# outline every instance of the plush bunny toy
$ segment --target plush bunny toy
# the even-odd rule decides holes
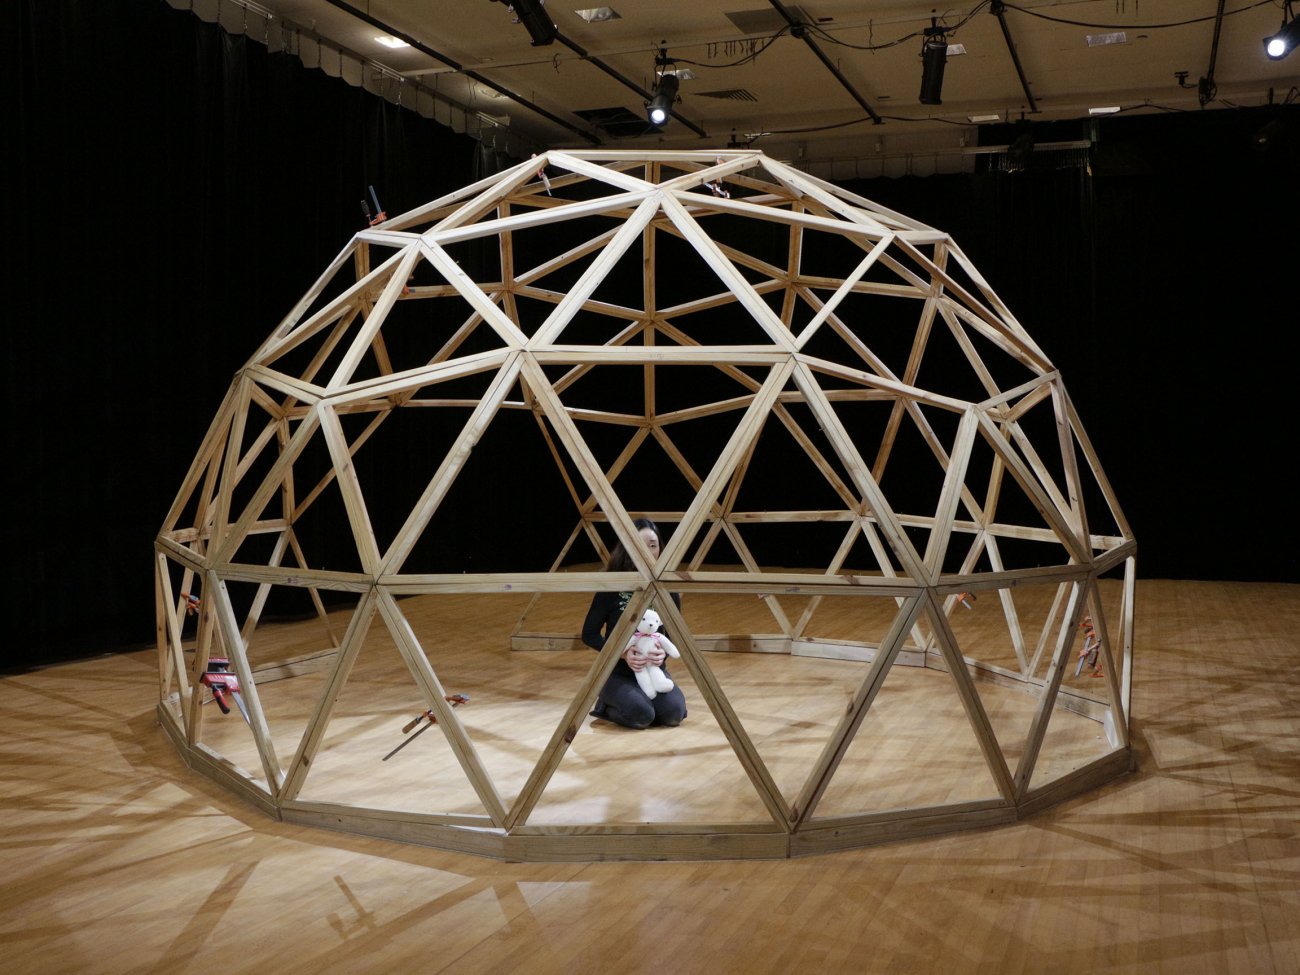
[[[646,657],[653,648],[657,647],[673,658],[680,658],[680,653],[670,640],[659,631],[662,625],[660,617],[654,610],[647,608],[630,640],[626,649],[633,649],[634,655]],[[635,674],[638,684],[648,698],[653,699],[660,693],[670,691],[676,685],[658,665],[648,664]]]

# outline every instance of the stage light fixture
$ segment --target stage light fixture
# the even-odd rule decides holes
[[[1252,136],[1251,144],[1254,150],[1261,153],[1268,152],[1287,141],[1290,134],[1285,121],[1281,118],[1273,118],[1260,127]]]
[[[1025,169],[1029,166],[1035,146],[1035,141],[1031,132],[1022,126],[1017,127],[1020,134],[1008,146],[1006,156],[1009,170],[1020,171]]]
[[[932,25],[924,30],[925,37],[921,54],[923,63],[923,70],[919,100],[921,104],[941,104],[942,87],[947,57],[948,43],[944,28],[938,26],[932,17]]]
[[[1300,44],[1300,20],[1293,15],[1288,22],[1285,18],[1278,32],[1264,41],[1266,53],[1270,60],[1280,60],[1284,58]]]
[[[544,46],[552,43],[558,32],[556,25],[544,10],[545,0],[492,0],[492,2],[503,2],[514,15],[517,22],[523,24],[530,36],[532,46]]]
[[[671,115],[673,106],[677,99],[681,78],[677,72],[675,63],[668,55],[665,47],[660,47],[656,56],[655,63],[656,85],[650,101],[646,104],[647,118],[652,127],[662,127]]]
[[[671,114],[673,105],[676,101],[679,87],[679,80],[676,74],[664,72],[659,77],[652,99],[647,106],[647,116],[650,123],[657,127],[663,126]]]

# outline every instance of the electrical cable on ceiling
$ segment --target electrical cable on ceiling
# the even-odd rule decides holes
[[[1192,25],[1216,20],[1216,13],[1185,20],[1154,24],[1112,23],[1094,23],[1053,16],[1006,1],[1003,7],[1037,18],[1067,25],[1107,30],[1155,30]],[[889,41],[866,44],[855,44],[837,37],[821,25],[806,22],[805,28],[823,41],[853,50],[874,51],[889,49],[924,36],[924,29],[913,31]],[[739,60],[723,64],[714,64],[678,59],[682,63],[707,68],[723,68],[739,66],[754,60],[776,40],[792,30],[788,25],[767,38],[762,48]],[[954,33],[987,7],[992,0],[980,0],[952,25],[945,25],[947,33]],[[1245,6],[1224,12],[1224,16],[1230,16],[1268,5],[1276,5],[1277,0],[1256,0]],[[869,29],[874,30],[874,23]]]
[[[1219,14],[1211,14],[1181,21],[1156,24],[1112,24],[1092,23],[1057,17],[1026,8],[1007,1],[1005,7],[1027,15],[1054,22],[1075,26],[1102,29],[1118,29],[1151,30],[1185,26],[1215,20]],[[1224,12],[1224,16],[1229,16],[1267,5],[1276,5],[1276,0],[1257,0],[1255,2],[1233,10]]]
[[[737,60],[722,64],[714,64],[679,58],[674,59],[680,63],[705,68],[728,68],[740,66],[754,61],[773,43],[782,36],[790,32],[791,28],[787,25],[766,39],[762,46]]]
[[[806,24],[808,28],[823,40],[849,49],[871,51],[888,49],[918,38],[925,36],[926,30],[917,30],[887,42],[858,45],[837,38],[823,27],[815,24]],[[946,33],[953,33],[970,21],[982,10],[989,5],[990,0],[981,0],[953,25],[944,25]]]

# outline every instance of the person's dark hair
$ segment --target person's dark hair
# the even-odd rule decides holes
[[[620,541],[611,549],[605,571],[618,572],[635,570],[635,566],[623,543]],[[646,528],[651,529],[659,538],[662,545],[662,534],[656,523],[651,519],[643,517],[634,520],[634,527],[639,531]]]

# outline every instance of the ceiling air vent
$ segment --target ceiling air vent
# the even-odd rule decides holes
[[[725,12],[725,16],[744,34],[772,34],[789,26],[789,21],[777,10],[770,7],[765,8]],[[784,7],[798,23],[810,23],[814,22],[797,4]]]
[[[733,88],[707,92],[694,92],[692,97],[700,97],[727,100],[756,102],[757,98],[752,92],[742,88]]]
[[[646,118],[642,115],[636,114],[624,107],[619,107],[577,110],[574,113],[611,137],[616,138],[636,137],[646,133],[649,127]]]

